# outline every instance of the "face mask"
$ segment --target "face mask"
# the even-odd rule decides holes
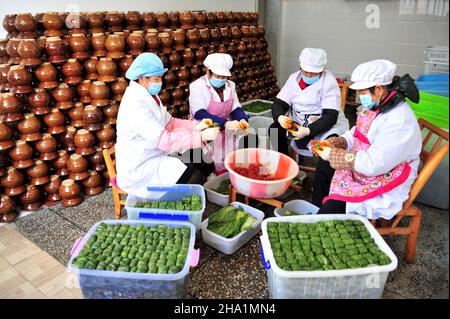
[[[307,77],[303,74],[302,73],[301,77],[303,80],[307,85],[311,85],[317,82],[320,78],[320,76],[311,77]]]
[[[372,101],[372,97],[370,93],[366,93],[368,94],[363,94],[359,95],[359,98],[363,107],[368,108],[366,109],[372,110],[378,107],[380,101],[381,95],[379,97],[377,101],[375,102]]]
[[[220,88],[224,86],[227,80],[225,79],[218,79],[214,77],[210,77],[209,80],[212,86],[216,88]]]
[[[152,95],[158,95],[161,90],[162,86],[162,82],[157,83],[151,82],[149,82],[149,87],[148,85],[147,91]]]

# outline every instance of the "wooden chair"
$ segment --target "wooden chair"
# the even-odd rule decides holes
[[[350,85],[350,83],[346,82],[341,82],[343,83],[338,83],[339,87],[341,90],[341,110],[344,114],[345,111],[348,92]],[[304,171],[308,171],[313,172],[316,170],[316,166],[299,165],[299,168]],[[297,161],[297,154],[295,150],[291,150],[291,155],[290,153],[291,158],[292,158]]]
[[[114,202],[115,211],[115,215],[116,219],[120,219],[122,209],[125,205],[125,202],[127,193],[118,188],[112,182],[112,190]],[[115,157],[115,147],[113,146],[112,148],[103,150],[103,155],[107,168],[109,176],[111,180],[116,177],[115,162],[116,162]]]
[[[405,254],[405,261],[408,263],[413,263],[415,258],[416,248],[421,219],[421,212],[417,206],[412,204],[420,192],[435,170],[447,154],[449,149],[449,133],[422,119],[418,120],[421,130],[427,130],[428,132],[423,140],[422,150],[420,157],[423,165],[411,189],[408,200],[403,205],[403,209],[391,220],[380,220],[380,226],[376,228],[381,235],[404,235],[408,236],[407,238]],[[426,151],[426,147],[433,135],[437,135],[436,141],[429,144],[433,146],[430,151]],[[409,217],[408,226],[404,227],[399,226],[400,221],[405,217]],[[372,224],[376,227],[376,220],[371,220]]]

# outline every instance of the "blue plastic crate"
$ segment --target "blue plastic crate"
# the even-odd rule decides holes
[[[416,80],[416,82],[449,82],[449,75],[447,74],[421,74]]]
[[[126,201],[125,206],[129,220],[155,220],[186,221],[192,223],[198,231],[201,225],[202,215],[206,206],[206,198],[203,186],[191,184],[179,184],[177,185],[164,187],[158,186],[150,186],[146,188],[149,192],[149,196],[145,198],[140,197],[129,194]],[[141,208],[135,207],[137,202],[158,201],[179,201],[188,196],[191,196],[196,195],[200,196],[202,204],[202,209],[198,211],[182,210],[174,210],[150,208]]]

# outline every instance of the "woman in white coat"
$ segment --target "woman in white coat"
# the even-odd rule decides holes
[[[389,220],[393,218],[407,199],[411,187],[417,175],[422,142],[420,129],[415,116],[405,98],[417,103],[419,99],[419,94],[412,78],[407,74],[401,78],[395,77],[396,65],[388,60],[374,60],[360,65],[353,71],[351,89],[356,90],[364,109],[358,114],[357,125],[340,137],[334,137],[320,143],[321,147],[316,152],[323,160],[328,161],[335,171],[329,184],[330,176],[323,176],[319,182],[324,187],[315,189],[316,197],[322,197],[323,205],[318,213],[356,213],[371,219],[383,218]],[[311,141],[312,145],[318,141]]]
[[[170,115],[158,96],[162,85],[161,77],[167,70],[158,56],[152,53],[143,53],[136,58],[126,73],[130,83],[126,90],[120,105],[117,124],[116,162],[117,170],[117,186],[130,194],[143,197],[147,195],[146,187],[150,185],[172,185],[178,183],[187,183],[193,171],[193,165],[185,163],[174,157],[168,155],[175,152],[182,152],[189,149],[200,147],[202,142],[213,140],[217,137],[219,130],[211,128],[200,131],[202,127],[195,121],[176,119]]]

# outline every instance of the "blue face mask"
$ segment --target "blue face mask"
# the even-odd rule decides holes
[[[311,85],[317,82],[320,78],[320,76],[311,77],[307,77],[303,74],[302,73],[301,77],[303,80],[307,85]]]
[[[162,86],[162,82],[157,83],[151,82],[150,82],[148,87],[147,90],[151,95],[158,95],[161,90]]]
[[[225,79],[218,79],[214,77],[210,77],[209,80],[212,86],[216,88],[220,88],[224,86],[225,85],[227,80]]]
[[[359,97],[360,101],[363,106],[364,107],[370,110],[374,109],[375,108],[379,105],[379,101],[374,102],[372,101],[372,97],[370,93],[366,93],[368,94],[363,94],[359,95]]]

